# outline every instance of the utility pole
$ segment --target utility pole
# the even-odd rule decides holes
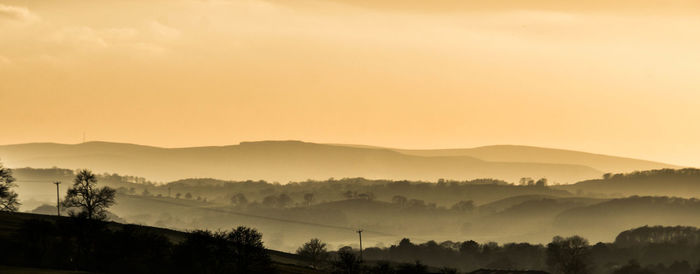
[[[361,229],[356,232],[359,234],[360,246],[360,262],[364,261],[363,260],[363,256],[362,239],[362,235],[363,229],[362,231]]]
[[[57,201],[57,215],[60,216],[60,206],[59,189],[59,185],[62,183],[59,181],[54,182],[55,186],[56,184]]]

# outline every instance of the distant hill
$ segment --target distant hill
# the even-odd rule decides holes
[[[612,240],[616,235],[615,231],[621,231],[642,226],[700,226],[700,201],[696,199],[689,199],[666,197],[634,196],[626,198],[615,199],[583,207],[573,208],[560,213],[554,220],[554,228],[563,233],[572,233],[580,235],[585,235],[590,239],[599,239]]]
[[[635,195],[662,196],[673,196],[689,198],[696,197],[700,197],[700,169],[685,168],[687,169],[665,169],[641,171],[629,173],[607,174],[604,178],[600,179],[582,181],[575,184],[555,187],[569,192],[590,195],[626,196]]]
[[[678,166],[656,162],[597,154],[568,150],[536,147],[528,146],[506,145],[495,145],[464,149],[446,149],[424,150],[405,150],[397,149],[397,151],[405,154],[423,156],[464,156],[471,157],[486,161],[501,162],[555,163],[560,164],[567,164],[587,166],[605,172],[611,172],[615,173],[654,169],[671,168],[681,168]]]
[[[49,143],[37,143],[0,146],[0,158],[9,167],[26,167],[45,168],[57,166],[70,169],[87,168],[97,172],[116,172],[122,174],[132,174],[163,182],[186,178],[196,178],[207,177],[232,180],[258,179],[281,182],[350,177],[378,178],[434,181],[440,178],[451,179],[497,178],[513,182],[522,177],[546,177],[555,182],[571,182],[600,177],[603,172],[585,165],[553,162],[544,163],[537,159],[526,161],[480,159],[466,155],[422,155],[418,152],[397,151],[388,149],[319,144],[296,141],[264,141],[260,142],[245,142],[238,145],[214,147],[168,148],[104,142],[91,142],[73,145]]]

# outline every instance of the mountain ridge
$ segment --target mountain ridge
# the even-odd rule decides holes
[[[76,144],[36,143],[0,145],[0,158],[8,167],[40,167],[89,168],[99,172],[114,172],[139,175],[158,181],[167,181],[195,177],[209,177],[223,179],[257,179],[280,182],[349,177],[359,177],[434,181],[440,178],[460,180],[482,178],[493,178],[515,182],[521,177],[547,177],[553,182],[570,183],[587,179],[599,178],[605,170],[582,164],[573,157],[571,161],[560,163],[537,160],[524,161],[522,155],[508,156],[502,152],[492,157],[483,152],[470,154],[464,149],[426,150],[407,150],[377,147],[334,144],[325,144],[289,140],[275,141],[242,142],[237,145],[168,148],[134,144],[97,141]],[[581,158],[591,155],[625,162],[625,166],[640,166],[639,170],[644,169],[649,165],[661,168],[674,166],[662,163],[572,151],[565,152]],[[545,148],[530,147],[531,150],[550,151]],[[616,172],[624,172],[628,170],[612,170]]]

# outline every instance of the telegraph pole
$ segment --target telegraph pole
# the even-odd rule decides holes
[[[59,181],[54,182],[55,186],[56,184],[57,201],[57,215],[60,216],[60,206],[59,189],[59,185],[62,183]]]
[[[361,229],[356,232],[359,234],[360,246],[360,262],[364,261],[363,260],[363,256],[362,239],[362,235],[363,229],[362,231]]]

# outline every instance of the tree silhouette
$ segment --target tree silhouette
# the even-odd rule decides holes
[[[462,201],[458,202],[451,207],[451,210],[462,212],[472,212],[475,207],[473,201],[469,200],[470,201]]]
[[[297,249],[296,253],[302,257],[307,259],[312,262],[312,266],[317,267],[319,266],[319,264],[327,260],[328,254],[326,247],[326,243],[321,242],[318,238],[313,238],[308,242],[298,249]]]
[[[547,258],[546,262],[553,272],[559,274],[586,274],[589,272],[588,263],[590,248],[587,240],[579,236],[575,236],[564,238],[557,236],[554,237],[552,242],[547,245]]]
[[[230,201],[232,205],[241,206],[247,205],[248,204],[248,200],[246,196],[242,193],[237,193],[231,197]]]
[[[303,196],[306,206],[308,206],[312,205],[315,199],[315,197],[313,193],[307,193]]]
[[[278,205],[278,207],[283,208],[285,208],[292,204],[294,202],[292,198],[288,195],[284,193],[280,194],[277,201]]]
[[[640,266],[639,262],[635,260],[630,260],[627,264],[614,271],[613,274],[654,274],[654,272]]]
[[[405,206],[408,201],[408,199],[404,196],[398,195],[396,195],[392,197],[392,203],[397,204],[403,207],[404,206]]]
[[[0,211],[6,211],[13,212],[17,211],[20,204],[16,197],[18,196],[11,188],[17,185],[14,184],[15,179],[12,175],[11,169],[4,167],[0,162]]]
[[[352,252],[351,248],[341,248],[337,254],[337,260],[335,260],[333,264],[334,268],[334,273],[351,274],[360,273],[361,269],[361,265],[359,260],[357,256]]]
[[[76,176],[72,187],[67,190],[67,194],[63,202],[63,206],[67,208],[73,208],[78,207],[81,211],[76,215],[79,217],[83,217],[90,219],[102,220],[106,219],[106,208],[107,208],[115,203],[115,194],[116,192],[113,188],[107,187],[96,188],[97,180],[95,174],[88,170],[80,170]]]

